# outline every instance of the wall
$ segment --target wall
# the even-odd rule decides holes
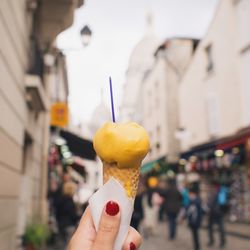
[[[238,49],[240,57],[239,61],[240,65],[241,82],[242,92],[242,100],[243,122],[244,126],[250,126],[250,73],[249,69],[250,61],[250,34],[249,30],[250,16],[250,1],[246,0],[241,0],[236,2],[235,7],[236,11],[237,21],[238,34],[239,38]]]
[[[0,125],[0,174],[1,178],[0,185],[0,241],[2,249],[6,249],[13,248],[13,240],[15,236],[15,228],[17,221],[18,199],[20,187],[22,163],[22,153],[23,135],[27,114],[26,108],[23,99],[24,92],[23,85],[23,72],[27,62],[26,57],[27,40],[26,39],[26,30],[24,26],[24,14],[20,11],[24,6],[24,1],[19,1],[18,6],[12,1],[4,1],[0,1],[0,32],[1,36],[0,47],[0,73],[1,77],[0,86],[0,107],[1,112]]]
[[[180,107],[180,125],[188,131],[190,136],[182,141],[182,150],[186,150],[190,147],[206,142],[213,138],[226,136],[235,132],[243,126],[243,119],[240,100],[242,99],[240,88],[238,56],[238,49],[237,51],[238,41],[235,10],[232,1],[223,0],[218,4],[218,8],[207,34],[201,42],[187,71],[181,82],[179,103]],[[208,64],[208,57],[206,50],[210,44],[212,47],[212,52],[213,70],[207,70]]]
[[[141,95],[138,99],[142,102],[140,109],[137,109],[137,113],[142,113],[141,117],[142,123],[149,133],[151,145],[151,151],[148,155],[145,161],[150,161],[158,159],[166,155],[169,162],[176,162],[179,151],[179,143],[175,136],[175,133],[179,126],[178,112],[178,95],[179,81],[189,62],[193,52],[193,41],[188,39],[176,39],[167,40],[165,44],[163,45],[164,49],[160,49],[157,51],[155,64],[147,75],[142,83],[141,91]]]
[[[142,102],[141,109],[142,107],[141,118],[141,122],[149,134],[150,138],[151,149],[146,158],[145,161],[146,162],[155,160],[162,156],[166,155],[168,151],[168,147],[166,139],[167,137],[167,128],[166,126],[167,122],[167,118],[165,109],[166,105],[166,83],[165,63],[163,59],[159,58],[156,62],[153,68],[147,78],[142,82],[141,95],[139,98]],[[158,142],[161,146],[157,150],[156,146]]]
[[[41,50],[36,51],[30,39],[35,32],[32,32],[35,17],[37,24],[43,32],[37,32],[37,40],[39,37],[41,43],[39,48],[44,47],[43,41],[46,40],[47,49],[53,48],[53,41],[58,33],[72,24],[73,19],[74,9],[82,4],[84,1],[68,1],[63,5],[56,1],[40,0],[36,10],[28,9],[28,0],[0,0],[0,110],[1,114],[0,121],[0,245],[1,250],[10,249],[17,249],[17,236],[23,234],[26,224],[36,219],[46,219],[47,207],[47,160],[49,129],[49,102],[52,80],[51,74],[43,76],[42,67],[38,69],[37,64],[43,64],[43,55]],[[41,111],[30,109],[27,104],[27,93],[25,80],[26,72],[31,72],[37,75],[36,79],[40,79],[42,84],[38,87],[44,92],[44,104]],[[54,66],[59,69],[52,74],[57,74],[63,88],[59,93],[60,99],[64,95],[66,100],[68,94],[67,77],[65,74],[65,62],[62,56],[60,62]],[[36,56],[36,67],[31,68],[32,62],[32,56]],[[51,2],[53,8],[49,7]],[[36,98],[37,105],[39,98]],[[36,11],[34,16],[32,11]],[[44,81],[40,78],[44,76]]]
[[[16,229],[18,221],[17,217],[20,203],[19,199],[24,180],[23,169],[23,150],[25,129],[27,129],[30,116],[25,101],[24,77],[27,66],[28,58],[29,17],[26,14],[26,0],[21,0],[17,1],[13,0],[2,0],[0,3],[0,61],[0,108],[1,112],[0,125],[0,241],[1,249],[14,249],[16,233]],[[28,158],[29,163],[28,168],[30,178],[26,183],[33,192],[29,194],[30,198],[29,208],[26,213],[31,210],[31,206],[38,207],[37,200],[39,196],[39,173],[41,166],[41,156],[43,128],[42,117],[40,117],[37,123],[36,131],[34,131],[34,141],[32,149],[36,154],[30,154]]]

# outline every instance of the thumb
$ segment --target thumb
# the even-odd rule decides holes
[[[113,250],[113,246],[119,229],[120,223],[120,211],[119,206],[116,202],[112,201],[109,201],[106,205],[102,213],[101,219],[99,225],[96,238],[94,242],[92,250],[99,250],[103,249],[108,250]]]

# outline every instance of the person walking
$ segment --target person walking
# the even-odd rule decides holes
[[[189,192],[189,203],[186,209],[186,215],[188,223],[188,225],[192,235],[193,243],[194,250],[200,250],[200,246],[199,231],[201,225],[203,214],[202,204],[201,199],[200,199],[198,190],[195,188],[191,188]]]
[[[175,178],[172,178],[168,180],[168,185],[167,189],[162,191],[161,195],[164,199],[164,204],[163,204],[167,217],[168,221],[169,235],[169,240],[174,240],[176,236],[176,231],[177,226],[176,222],[177,216],[182,206],[182,196],[180,192],[178,191]]]
[[[208,198],[207,207],[208,205],[208,236],[209,240],[208,245],[210,247],[214,245],[214,225],[218,224],[219,229],[220,239],[220,248],[224,248],[226,241],[225,237],[224,220],[224,214],[222,208],[220,204],[220,188],[218,184],[214,183],[210,185],[210,190]]]
[[[67,181],[67,182],[63,184],[63,193],[59,201],[58,200],[57,215],[57,220],[59,231],[60,237],[62,242],[61,242],[65,247],[65,245],[68,241],[72,235],[75,229],[79,219],[79,217],[77,214],[77,210],[75,204],[73,200],[73,196],[76,190],[76,186],[73,182],[69,181]]]
[[[145,192],[143,194],[142,202],[144,214],[143,227],[143,233],[145,238],[149,238],[147,237],[152,236],[155,234],[155,230],[158,220],[159,207],[159,203],[158,198],[160,197],[157,192],[158,181],[157,177],[152,176],[148,178],[147,183],[147,188]]]
[[[144,191],[144,187],[140,180],[139,182],[137,196],[136,194],[136,198],[135,196],[134,209],[131,220],[131,226],[137,230],[139,230],[140,224],[144,217],[144,213],[142,201]]]

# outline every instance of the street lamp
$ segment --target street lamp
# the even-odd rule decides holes
[[[88,46],[89,43],[91,38],[92,32],[88,26],[86,24],[81,30],[80,32],[82,40],[82,42],[84,46]]]

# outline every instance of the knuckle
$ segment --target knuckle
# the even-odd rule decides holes
[[[107,222],[105,222],[101,224],[100,229],[99,229],[101,233],[113,233],[115,230],[115,225],[113,223]]]

